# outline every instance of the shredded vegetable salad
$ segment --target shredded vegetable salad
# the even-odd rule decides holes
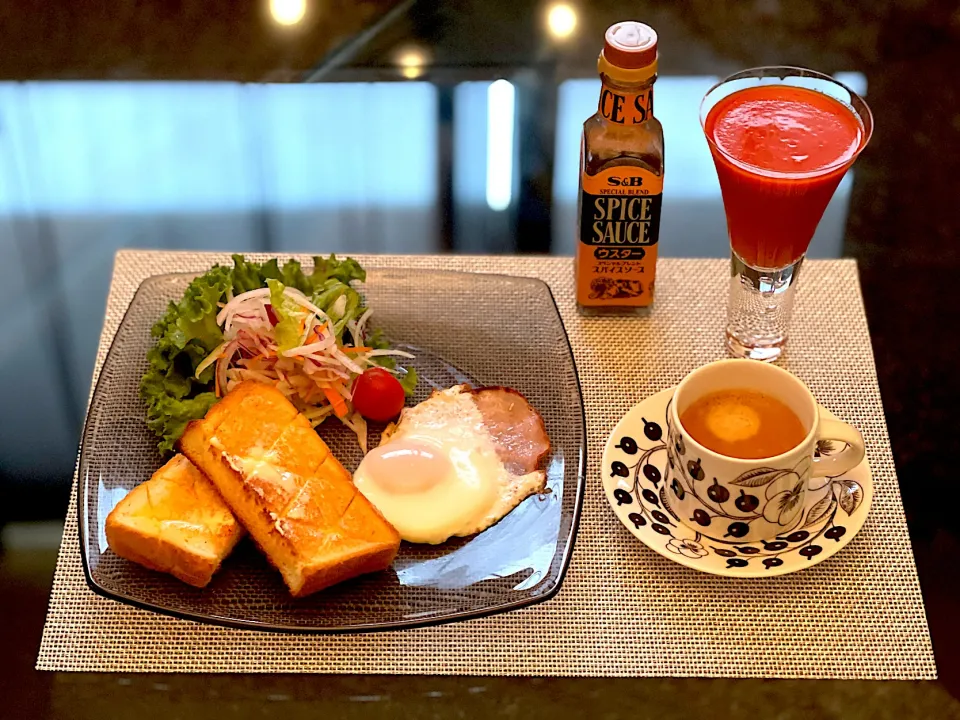
[[[191,283],[180,303],[173,303],[152,331],[158,342],[148,355],[150,366],[141,383],[141,394],[148,406],[148,424],[161,437],[160,451],[171,450],[188,422],[205,414],[209,407],[238,383],[250,379],[276,385],[315,426],[333,415],[356,434],[361,448],[366,451],[367,422],[353,406],[354,380],[374,366],[395,375],[406,393],[411,394],[417,378],[412,368],[404,369],[396,361],[414,357],[402,350],[390,349],[378,332],[369,330],[373,309],[364,307],[360,295],[351,283],[365,280],[365,271],[353,259],[316,258],[313,273],[306,275],[297,261],[291,260],[280,268],[275,260],[263,264],[251,263],[236,255],[233,269],[217,266]]]

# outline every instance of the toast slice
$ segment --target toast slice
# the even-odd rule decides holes
[[[154,570],[168,573],[191,585],[205,587],[242,536],[243,530],[212,483],[184,456],[178,454],[123,498],[106,518],[105,531],[109,546],[119,556]]]
[[[351,476],[310,425],[278,389],[266,384],[249,381],[239,384],[209,411],[205,419],[189,423],[180,440],[181,451],[211,479],[229,506],[283,578],[293,596],[302,597],[352,577],[388,568],[398,552],[400,539],[396,531],[353,485]]]

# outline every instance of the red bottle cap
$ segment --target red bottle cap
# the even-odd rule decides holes
[[[657,46],[658,40],[657,33],[648,25],[633,21],[623,21],[610,26],[605,33],[605,42],[603,54],[608,63],[614,66],[625,69],[638,69],[647,67],[657,61]]]

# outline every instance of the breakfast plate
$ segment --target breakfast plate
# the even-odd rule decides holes
[[[842,477],[813,478],[799,522],[788,532],[769,540],[745,543],[732,538],[720,540],[705,536],[675,512],[671,505],[671,477],[665,440],[667,433],[667,410],[675,389],[671,388],[647,398],[629,411],[615,427],[604,448],[601,471],[605,494],[615,515],[634,536],[660,555],[691,568],[712,574],[734,577],[763,577],[787,574],[815,565],[837,553],[855,537],[868,515],[873,495],[872,475],[866,459]],[[828,443],[819,445],[817,452],[827,455],[839,451]]]
[[[195,274],[169,274],[143,281],[122,321],[100,374],[82,434],[78,495],[81,554],[87,583],[99,595],[158,612],[207,623],[280,632],[368,632],[437,624],[503,612],[549,599],[559,590],[571,556],[582,506],[585,478],[585,424],[580,387],[569,342],[549,287],[540,280],[496,275],[433,271],[370,270],[361,290],[379,328],[394,346],[414,358],[404,362],[420,376],[410,403],[423,403],[432,392],[465,383],[475,387],[500,386],[517,389],[539,411],[550,439],[550,452],[542,461],[547,485],[481,533],[435,545],[403,543],[390,569],[357,577],[303,598],[293,597],[250,539],[241,540],[206,587],[196,588],[118,556],[107,541],[107,516],[136,487],[146,481],[164,462],[154,435],[146,425],[139,387],[148,365],[147,354],[155,341],[150,329],[172,303],[182,297]],[[320,437],[348,471],[355,472],[364,454],[353,431],[331,419],[319,426]],[[367,442],[375,449],[386,423],[369,422]]]

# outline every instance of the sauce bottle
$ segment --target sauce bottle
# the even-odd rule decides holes
[[[583,314],[617,314],[639,312],[653,303],[664,169],[664,143],[662,126],[653,114],[653,85],[657,76],[657,35],[653,29],[642,23],[629,21],[614,24],[605,32],[605,44],[597,63],[602,83],[598,111],[584,122],[581,149],[579,228],[575,259],[575,277],[578,308]]]

